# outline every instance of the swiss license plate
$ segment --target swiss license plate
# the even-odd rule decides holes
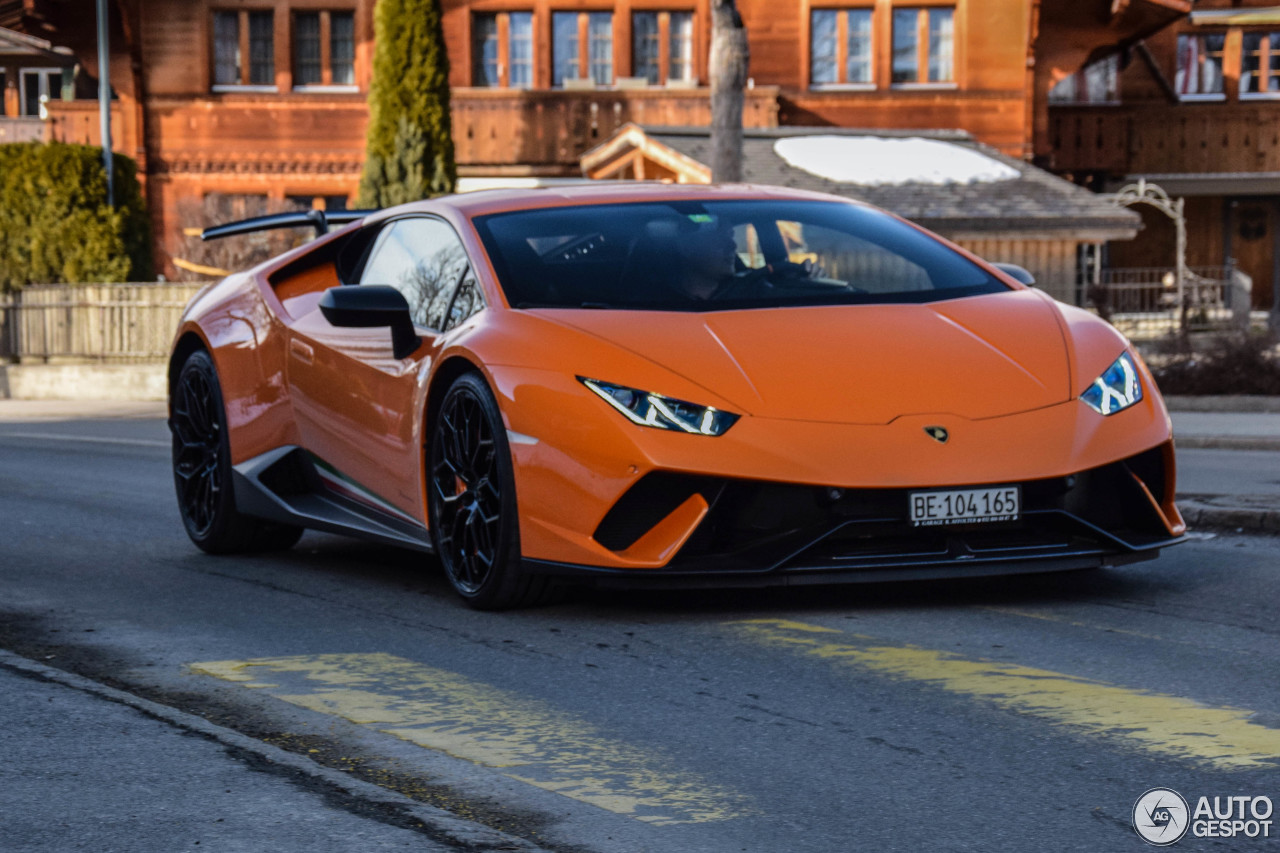
[[[1020,512],[1020,489],[1017,485],[991,488],[955,490],[917,491],[909,493],[910,519],[913,526],[929,526],[1001,522],[1018,520]]]

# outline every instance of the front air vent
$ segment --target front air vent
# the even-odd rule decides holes
[[[658,471],[648,474],[629,489],[608,512],[595,531],[593,538],[606,548],[616,552],[626,550],[663,519],[669,515],[695,493],[701,493],[710,504],[721,486],[712,478]]]

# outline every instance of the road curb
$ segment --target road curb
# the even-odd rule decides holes
[[[1179,498],[1176,504],[1188,526],[1192,528],[1213,528],[1254,533],[1280,534],[1280,509],[1266,509],[1253,507],[1219,506],[1196,500]]]
[[[357,799],[396,807],[404,815],[420,822],[439,835],[468,850],[481,851],[525,851],[529,853],[548,853],[546,849],[524,839],[465,820],[439,808],[424,804],[403,795],[321,765],[307,758],[267,744],[199,717],[134,695],[78,675],[54,668],[0,648],[0,666],[36,676],[120,704],[126,705],[178,728],[204,736],[227,746],[253,754],[264,760],[326,783]]]
[[[1238,450],[1267,451],[1280,451],[1280,437],[1245,436],[1180,435],[1175,432],[1175,446],[1180,449],[1215,449]]]
[[[1201,396],[1183,395],[1164,395],[1163,399],[1168,410],[1172,412],[1241,413],[1280,413],[1280,396],[1268,395],[1205,395]]]

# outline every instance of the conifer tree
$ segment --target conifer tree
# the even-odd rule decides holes
[[[440,0],[378,0],[375,9],[375,48],[365,162],[357,205],[364,208],[379,208],[455,191],[456,177],[449,105],[449,66],[442,29]]]

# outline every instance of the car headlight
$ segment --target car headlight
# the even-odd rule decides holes
[[[1123,353],[1085,392],[1080,395],[1080,399],[1100,414],[1106,416],[1123,410],[1142,400],[1143,394],[1138,372],[1132,357],[1127,353]]]
[[[639,425],[700,435],[720,436],[738,420],[738,415],[636,389],[579,376],[578,380],[634,423]]]

